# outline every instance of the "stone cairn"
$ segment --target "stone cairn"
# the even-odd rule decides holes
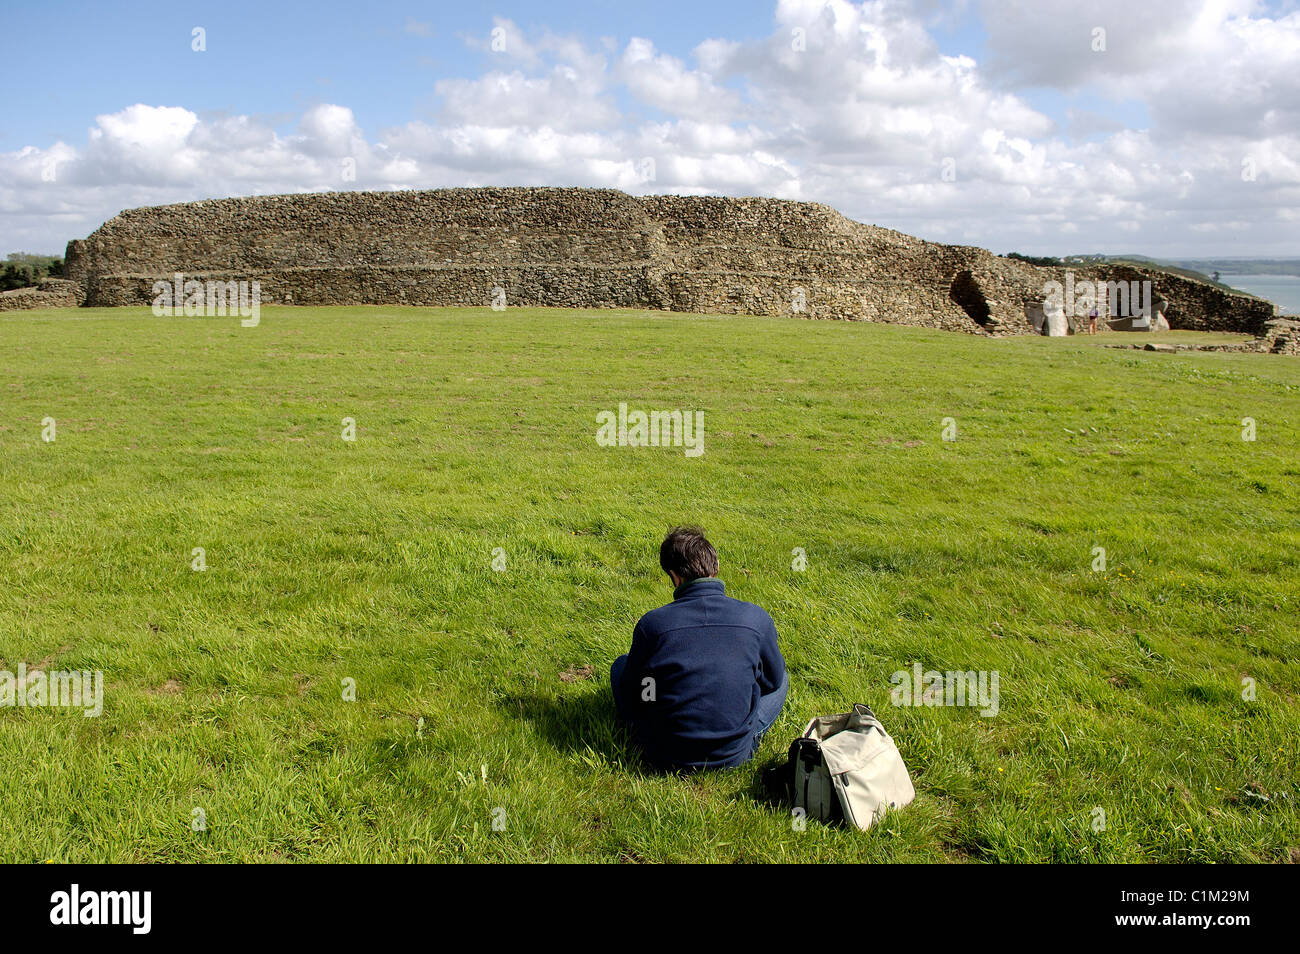
[[[988,335],[1036,333],[1028,315],[1043,302],[1045,282],[1065,280],[1065,269],[1038,267],[972,247],[943,245],[848,219],[826,205],[764,198],[632,196],[613,190],[554,188],[478,188],[424,191],[342,192],[223,199],[126,210],[67,248],[65,276],[76,283],[78,303],[94,306],[150,304],[155,281],[171,282],[176,273],[204,282],[259,281],[262,304],[478,306],[493,304],[574,308],[644,308],[715,314],[789,315],[801,318],[879,321]],[[1073,281],[1151,280],[1168,304],[1165,314],[1172,328],[1262,333],[1274,310],[1270,303],[1160,271],[1093,265],[1072,270]]]

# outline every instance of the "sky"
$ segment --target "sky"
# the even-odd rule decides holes
[[[47,2],[8,16],[0,47],[4,103],[0,128],[0,251],[59,252],[125,208],[227,196],[361,189],[415,189],[486,185],[588,186],[643,193],[763,196],[822,202],[855,219],[934,240],[1030,254],[1137,253],[1161,257],[1300,256],[1300,5],[1297,0],[973,0],[851,3],[840,0],[480,3],[338,2]]]

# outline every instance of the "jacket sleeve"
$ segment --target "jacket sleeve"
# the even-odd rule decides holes
[[[786,668],[783,657],[778,646],[775,624],[768,615],[764,612],[764,624],[760,632],[760,644],[759,648],[761,667],[758,680],[761,693],[766,695],[778,689],[786,677]]]
[[[647,671],[653,649],[653,638],[645,631],[640,620],[634,629],[631,646],[619,685],[613,687],[617,707],[622,716],[629,719],[635,717],[640,707],[641,680],[647,675]]]

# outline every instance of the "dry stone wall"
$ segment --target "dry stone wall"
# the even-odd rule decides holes
[[[67,249],[65,273],[82,284],[88,305],[140,305],[153,301],[153,283],[180,274],[203,281],[258,280],[263,303],[334,304],[487,305],[499,286],[510,305],[592,308],[650,308],[688,312],[793,315],[813,319],[871,320],[988,334],[1033,333],[1025,307],[1042,297],[1045,281],[1064,281],[1064,272],[999,257],[983,249],[936,244],[884,228],[853,222],[825,205],[770,199],[661,196],[633,197],[610,189],[490,188],[400,192],[354,192],[225,199],[125,211]],[[1266,319],[1256,300],[1153,272],[1161,295],[1172,302],[1171,326],[1260,332]],[[1104,278],[1106,269],[1086,269],[1077,278]]]
[[[1247,295],[1229,292],[1216,285],[1175,274],[1123,265],[1110,265],[1103,268],[1092,268],[1084,271],[1100,280],[1131,283],[1153,280],[1153,294],[1166,300],[1164,314],[1172,329],[1204,331],[1244,332],[1259,336],[1265,333],[1266,324],[1275,317],[1276,310],[1272,303]]]
[[[81,305],[85,297],[85,290],[79,282],[61,279],[46,279],[36,286],[0,292],[0,311],[21,310],[44,308],[71,307]]]

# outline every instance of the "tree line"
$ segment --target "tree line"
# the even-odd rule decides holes
[[[62,257],[21,252],[13,252],[8,255],[6,261],[0,269],[0,292],[37,285],[45,279],[62,277],[64,263]]]

